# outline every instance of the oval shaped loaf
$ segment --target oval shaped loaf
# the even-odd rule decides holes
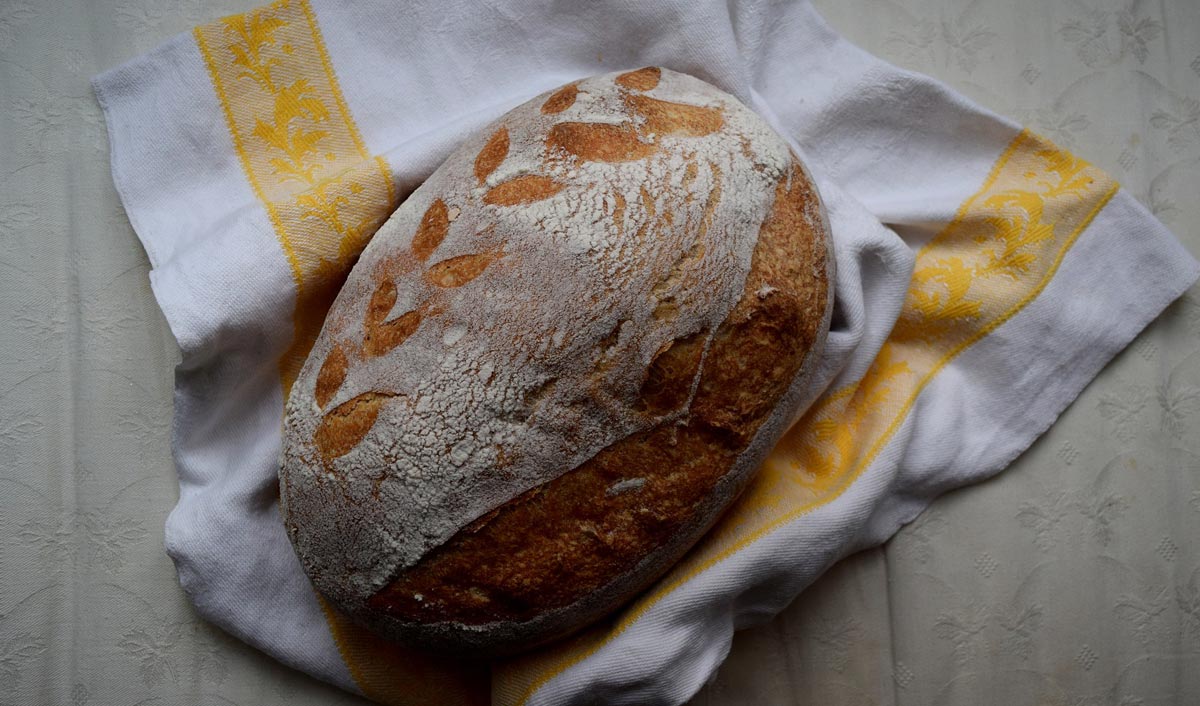
[[[284,522],[301,562],[317,589],[354,620],[403,644],[462,653],[504,654],[563,635],[616,608],[661,575],[692,546],[739,493],[798,410],[828,326],[833,279],[828,230],[814,185],[783,139],[736,99],[691,76],[651,67],[585,79],[525,102],[468,140],[380,227],[337,298],[287,403],[280,478]]]

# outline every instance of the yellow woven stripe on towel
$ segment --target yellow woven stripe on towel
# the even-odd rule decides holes
[[[301,0],[280,0],[271,5],[196,28],[193,35],[206,62],[249,183],[265,207],[292,268],[298,291],[293,345],[280,363],[285,394],[303,363],[332,301],[352,262],[395,205],[394,189],[385,159],[369,155],[340,92],[309,5]]]
[[[541,686],[602,648],[674,589],[773,530],[838,497],[868,467],[891,438],[930,379],[961,352],[1012,317],[1037,296],[1054,275],[1067,250],[1119,188],[1105,173],[1025,130],[1008,145],[979,190],[961,205],[954,220],[917,253],[913,279],[898,323],[870,369],[859,382],[829,395],[796,424],[775,448],[748,490],[703,542],[653,588],[609,623],[585,632],[567,642],[497,667],[494,693],[499,706],[524,705]]]
[[[342,96],[311,7],[305,0],[279,0],[270,5],[195,28],[194,36],[225,114],[234,145],[249,184],[265,208],[289,262],[297,289],[292,342],[279,364],[285,398],[319,332],[326,313],[358,254],[395,206],[396,197],[386,160],[368,152]],[[348,621],[320,599],[329,627],[351,674],[365,696],[395,706],[470,705],[486,703],[490,676],[486,667],[470,667],[394,647]]]

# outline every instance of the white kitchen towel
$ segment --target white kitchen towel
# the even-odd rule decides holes
[[[885,64],[835,35],[806,2],[663,0],[648,2],[282,0],[199,28],[94,79],[109,129],[114,181],[151,261],[153,290],[180,347],[172,442],[181,496],[166,525],[166,544],[184,587],[203,617],[288,664],[380,702],[399,704],[677,704],[696,692],[727,654],[733,630],[768,620],[841,556],[883,542],[941,492],[994,475],[1044,431],[1106,362],[1198,277],[1198,264],[1156,220],[1102,171],[926,78]],[[655,64],[698,76],[740,97],[788,138],[814,174],[833,227],[838,271],[833,329],[820,368],[821,399],[790,430],[735,508],[669,575],[618,614],[567,641],[496,664],[459,663],[395,648],[354,627],[318,600],[294,556],[278,517],[276,477],[283,399],[351,262],[387,214],[471,132],[537,93],[581,77]]]

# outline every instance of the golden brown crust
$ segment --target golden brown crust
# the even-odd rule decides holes
[[[374,392],[368,392],[353,398],[339,405],[324,417],[314,436],[314,443],[321,455],[323,460],[327,462],[349,452],[364,438],[374,424],[383,403],[390,395]]]
[[[418,310],[410,311],[391,321],[385,320],[397,300],[397,291],[392,279],[382,279],[377,286],[368,305],[362,349],[365,357],[377,357],[397,347],[415,333],[422,320],[422,312]]]
[[[547,177],[540,175],[524,175],[500,184],[488,191],[483,198],[484,203],[490,205],[511,206],[529,203],[547,198],[561,191],[566,186]]]
[[[659,83],[661,79],[661,68],[650,66],[633,71],[621,74],[614,79],[617,84],[629,88],[637,90],[646,91],[654,89]]]
[[[691,394],[693,383],[702,363],[708,331],[700,331],[667,343],[652,361],[638,395],[638,409],[644,414],[655,416],[665,415],[681,408],[687,401]]]
[[[349,362],[343,346],[339,345],[332,350],[323,363],[318,373],[315,389],[315,399],[318,405],[323,408],[333,396],[345,380]]]
[[[435,199],[422,218],[414,237],[412,247],[413,253],[421,260],[426,260],[444,239],[448,232],[450,222],[448,209],[442,199]]]
[[[788,176],[779,182],[771,215],[764,223],[742,297],[716,335],[693,406],[693,411],[748,442],[763,417],[775,407],[776,400],[760,391],[783,389],[797,374],[805,353],[814,341],[814,322],[820,322],[827,304],[826,247],[812,226],[820,223],[819,203],[813,186],[796,163]],[[780,355],[765,355],[766,351],[777,351]]]
[[[788,390],[821,333],[828,302],[825,236],[817,196],[798,164],[777,184],[772,212],[762,226],[741,299],[714,335],[702,360],[706,336],[701,331],[669,344],[652,362],[641,390],[639,410],[655,418],[686,405],[698,372],[699,380],[689,414],[681,424],[668,422],[616,442],[579,467],[516,498],[474,522],[376,594],[368,603],[371,608],[408,621],[450,621],[474,626],[499,621],[526,621],[549,610],[569,606],[634,568],[650,551],[663,545],[693,518]]]
[[[503,161],[509,150],[509,139],[508,132],[505,126],[501,125],[488,141],[477,157],[474,166],[474,174],[481,185],[486,179]]]
[[[574,103],[579,92],[577,85],[572,83],[564,86],[549,97],[540,109],[543,114],[557,114],[571,107]]]
[[[463,255],[437,263],[428,269],[425,276],[427,281],[438,287],[445,288],[451,288],[464,285],[480,275],[496,260],[500,257],[500,253],[487,252]]]
[[[626,94],[625,100],[632,110],[645,119],[644,131],[656,135],[683,135],[693,137],[703,136],[719,131],[724,122],[720,109],[665,101],[642,95]]]
[[[616,162],[643,159],[654,153],[658,149],[652,144],[642,142],[638,133],[632,126],[603,123],[562,122],[552,126],[547,139],[547,145],[552,148],[557,148],[586,161]]]

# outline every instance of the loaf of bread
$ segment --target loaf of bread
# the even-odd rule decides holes
[[[410,196],[373,238],[337,298],[287,403],[280,477],[283,520],[303,566],[319,591],[354,620],[402,644],[463,654],[506,654],[564,635],[618,607],[658,578],[694,544],[738,495],[798,410],[829,323],[833,274],[828,229],[814,184],[785,141],[735,98],[691,76],[653,67],[583,79],[526,102],[470,138]]]

